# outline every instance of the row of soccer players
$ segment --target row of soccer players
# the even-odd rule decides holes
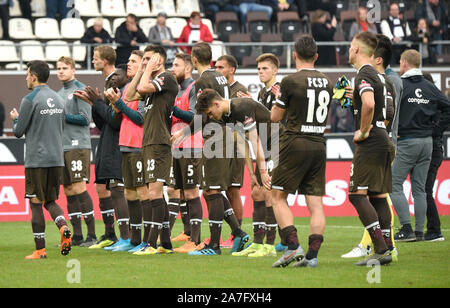
[[[71,112],[66,108],[65,122],[86,130],[90,110],[96,126],[102,131],[95,161],[95,178],[106,234],[92,248],[111,246],[116,242],[114,231],[114,212],[117,218],[121,238],[112,249],[130,245],[140,254],[171,253],[172,249],[170,234],[170,214],[163,195],[163,184],[169,182],[172,163],[172,142],[179,147],[179,140],[191,136],[189,144],[192,155],[173,160],[175,184],[171,199],[176,199],[176,190],[180,189],[189,213],[191,247],[184,247],[193,255],[220,255],[220,236],[223,219],[229,223],[233,234],[232,254],[237,255],[274,255],[273,243],[277,224],[280,231],[281,240],[287,247],[283,255],[273,266],[286,266],[294,260],[300,261],[293,266],[317,266],[317,254],[322,242],[325,223],[321,199],[325,192],[325,166],[326,162],[324,133],[332,92],[332,84],[326,76],[314,69],[314,63],[318,56],[316,44],[311,36],[303,36],[296,42],[294,56],[298,72],[285,78],[279,86],[267,82],[259,103],[247,97],[244,88],[238,95],[243,97],[228,100],[234,86],[219,72],[211,69],[211,50],[209,45],[200,43],[193,48],[191,63],[186,55],[178,55],[172,73],[164,70],[165,50],[159,46],[148,46],[142,55],[137,52],[131,54],[126,76],[133,79],[127,84],[120,84],[123,79],[113,65],[115,56],[114,50],[106,46],[97,47],[94,53],[94,67],[103,73],[106,81],[104,101],[99,90],[84,86],[74,79],[64,80],[64,71],[69,75],[75,71],[69,58],[61,58],[58,62],[58,77],[65,83],[61,92],[66,107],[74,98],[90,104],[72,104],[87,107],[85,112]],[[384,264],[391,261],[389,236],[382,236],[375,202],[370,203],[366,196],[368,191],[381,192],[373,197],[384,210],[389,208],[385,193],[389,191],[389,176],[392,145],[385,128],[385,82],[373,67],[373,54],[377,46],[377,38],[368,34],[361,34],[354,39],[350,52],[350,61],[359,71],[355,82],[354,107],[357,123],[355,138],[357,148],[350,178],[350,200],[357,210],[375,245],[375,258]],[[195,152],[208,142],[207,125],[214,124],[221,128],[214,131],[226,130],[224,123],[240,123],[256,155],[256,170],[248,163],[253,184],[254,210],[254,242],[247,249],[242,250],[249,237],[241,228],[231,205],[221,192],[230,190],[230,177],[242,175],[233,165],[238,163],[223,156],[210,158],[202,150],[201,159],[196,158]],[[74,239],[81,240],[80,212],[85,219],[93,214],[91,208],[81,201],[85,191],[89,160],[80,144],[82,139],[75,134],[70,137],[64,128],[65,181],[65,190],[72,209],[77,202],[80,210],[68,210],[74,229]],[[286,202],[287,195],[298,191],[304,194],[312,217],[308,250],[306,254],[299,244],[292,216]],[[198,190],[198,184],[205,190],[209,210],[210,242],[200,247],[201,205]],[[35,180],[27,181],[27,194],[46,206],[58,197],[47,195],[48,189],[41,189],[45,195],[39,195]],[[275,157],[263,150],[261,144],[271,145],[270,138],[279,136],[279,152]],[[261,140],[260,124],[265,123],[268,128],[284,119],[286,124],[278,126],[276,133],[268,132],[265,139]],[[56,116],[54,99],[48,100],[39,114],[46,116]],[[265,55],[264,61],[275,72],[278,66],[278,59],[272,55]],[[31,64],[28,71],[29,78],[38,84],[42,81]],[[32,85],[33,92],[24,99],[32,102],[40,95],[39,86]],[[195,67],[200,77],[195,83],[185,75]],[[21,135],[21,117],[17,114],[14,129],[17,137]],[[141,220],[144,221],[144,244],[140,244]],[[88,229],[88,241],[82,242],[88,245],[96,239]],[[368,156],[376,154],[379,163],[376,167]],[[365,163],[369,158],[373,171],[368,172]],[[199,115],[195,118],[191,112],[193,104]],[[264,75],[263,65],[258,65],[260,77]],[[177,73],[177,65],[184,67],[184,72]],[[268,245],[261,245],[266,232]],[[26,158],[26,173],[32,169]],[[269,170],[274,161],[278,161],[277,168]],[[197,133],[203,127],[203,139]],[[386,175],[380,184],[380,172]],[[36,240],[42,232],[36,232],[33,225]],[[367,104],[374,112],[366,113]],[[359,145],[365,138],[372,141]],[[360,183],[369,183],[368,187],[362,187]],[[194,125],[199,117],[201,125]],[[197,101],[191,104],[190,96]],[[29,151],[27,134],[27,156]],[[157,246],[158,235],[161,244]]]

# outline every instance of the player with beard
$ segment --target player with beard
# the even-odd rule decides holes
[[[182,195],[186,201],[185,217],[183,223],[185,226],[185,235],[187,229],[190,233],[189,238],[184,245],[174,250],[178,252],[188,253],[202,248],[201,241],[201,228],[203,212],[199,194],[201,154],[203,143],[201,132],[197,133],[174,148],[173,170],[175,181],[175,189],[180,190]],[[195,82],[192,77],[193,65],[191,56],[187,54],[177,54],[172,67],[172,71],[176,77],[180,87],[175,103],[174,112],[172,119],[172,134],[189,125],[193,118],[195,113],[196,96],[195,87]],[[181,207],[182,216],[183,214],[183,208]]]
[[[211,237],[203,249],[188,253],[191,255],[221,255],[220,244],[221,232],[223,219],[229,224],[234,237],[233,246],[230,252],[241,251],[250,237],[243,231],[242,231],[229,201],[221,192],[228,190],[228,178],[230,161],[226,156],[226,147],[223,146],[227,128],[224,125],[223,121],[215,122],[211,121],[204,115],[196,115],[188,127],[173,134],[172,141],[176,143],[190,135],[202,129],[203,136],[205,143],[213,153],[206,153],[204,146],[202,161],[202,187],[206,196],[205,198],[209,204],[209,222]],[[229,93],[228,81],[223,75],[211,68],[211,62],[212,56],[211,47],[206,43],[197,43],[192,50],[192,61],[200,76],[197,80],[195,85],[197,96],[201,94],[205,89],[215,89],[223,98],[229,98]],[[214,147],[222,145],[222,147],[217,149]],[[221,155],[218,158],[216,154]]]
[[[163,47],[156,45],[150,45],[145,48],[141,64],[129,87],[125,97],[126,101],[145,100],[144,130],[142,143],[145,175],[145,181],[148,185],[152,211],[151,224],[147,245],[134,254],[141,255],[150,255],[173,252],[170,234],[169,212],[163,193],[163,185],[169,183],[172,156],[170,136],[170,126],[173,107],[178,90],[178,85],[172,73],[165,71],[166,52]],[[157,239],[160,234],[161,245],[157,248]]]
[[[64,129],[64,150],[65,164],[63,181],[64,189],[67,200],[67,205],[68,215],[73,227],[72,245],[90,246],[97,241],[95,231],[95,222],[92,198],[88,192],[86,185],[90,178],[91,154],[91,140],[90,135],[91,107],[90,105],[74,96],[74,92],[79,89],[84,89],[85,85],[78,81],[75,77],[75,63],[72,58],[63,56],[59,58],[56,64],[57,68],[57,76],[64,86],[58,92],[65,102],[65,117],[66,121]],[[85,242],[82,233],[81,218],[83,215],[87,228],[87,236]]]
[[[356,210],[364,227],[368,230],[374,246],[375,253],[366,259],[356,263],[359,267],[375,261],[382,265],[390,263],[393,259],[382,232],[382,225],[386,228],[391,223],[389,207],[386,198],[386,193],[392,192],[392,175],[391,164],[394,154],[391,141],[388,135],[385,124],[386,114],[387,91],[385,78],[378,73],[371,64],[373,55],[377,45],[377,39],[375,35],[366,31],[357,35],[352,41],[349,53],[349,61],[358,71],[355,81],[353,99],[353,107],[355,118],[356,130],[353,138],[356,148],[350,172],[349,199]]]

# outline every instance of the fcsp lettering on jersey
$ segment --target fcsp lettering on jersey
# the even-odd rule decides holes
[[[308,77],[308,87],[323,88],[327,87],[328,83],[328,80],[325,78],[316,78]]]

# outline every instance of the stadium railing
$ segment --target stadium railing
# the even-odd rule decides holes
[[[284,47],[283,56],[282,67],[290,69],[295,65],[291,56],[294,49],[294,42],[219,42],[221,43],[214,42],[210,45],[224,48],[224,53],[233,54],[229,49],[235,47],[249,46],[253,47],[253,54],[261,53],[262,47]],[[332,41],[330,42],[317,42],[317,46],[331,46],[336,48],[337,60],[339,60],[339,54],[345,59],[345,57],[348,53],[348,48],[352,42],[346,41]],[[450,65],[450,40],[443,40],[439,41],[433,41],[431,45],[436,46],[441,45],[443,50],[445,50],[438,58],[436,65],[445,64]],[[76,42],[70,42],[58,45],[55,41],[51,46],[54,47],[69,47],[72,51],[74,47],[78,48],[82,47],[86,47],[86,58],[91,60],[92,56],[91,53],[94,47],[100,44],[88,44]],[[25,62],[23,56],[22,48],[29,46],[35,47],[35,44],[27,45],[25,41],[21,43],[12,43],[18,52],[17,70],[23,70]],[[426,48],[425,44],[415,42],[406,41],[395,44],[404,46],[407,48],[414,46],[418,46],[418,50],[421,54],[425,47]],[[91,61],[78,61],[78,63],[83,63],[86,70],[92,70],[93,69]],[[196,44],[177,43],[172,46],[175,47],[182,47],[193,46]],[[136,45],[143,50],[149,43],[141,43]],[[348,66],[347,62],[343,60],[343,65],[338,61],[336,66]],[[114,43],[101,45],[109,45],[115,48],[120,46],[120,44]],[[45,42],[40,42],[43,51],[47,45]],[[39,59],[43,60],[47,59]]]

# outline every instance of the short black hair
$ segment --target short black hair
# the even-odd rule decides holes
[[[207,43],[203,42],[201,43],[197,43],[192,49],[192,54],[191,52],[192,57],[195,57],[200,64],[205,65],[209,64],[211,62],[212,58],[212,51],[210,45]]]
[[[227,62],[228,64],[229,65],[237,70],[238,66],[238,63],[235,57],[231,55],[221,55],[217,60],[217,61],[221,61],[223,60]]]
[[[214,100],[221,100],[223,99],[217,91],[213,89],[206,89],[202,91],[202,92],[197,98],[197,102],[195,106],[197,112],[201,114],[202,113],[209,109],[212,105]]]
[[[144,53],[149,52],[157,53],[158,54],[162,57],[164,58],[164,64],[167,58],[167,54],[164,47],[160,46],[162,45],[152,44],[154,45],[149,45],[145,48]]]
[[[127,64],[120,64],[114,67],[117,69],[127,71],[128,67],[127,68]]]
[[[27,63],[27,66],[30,71],[30,75],[35,75],[40,83],[46,83],[48,80],[50,73],[50,69],[48,65],[45,61],[38,60],[34,60]]]
[[[390,39],[386,36],[382,34],[377,34],[377,45],[374,52],[374,58],[382,57],[383,61],[383,67],[386,69],[389,65],[391,61],[393,55],[392,48],[392,43]]]
[[[295,51],[298,57],[303,60],[312,61],[317,53],[317,46],[315,41],[311,34],[304,34],[299,37],[295,43]]]

